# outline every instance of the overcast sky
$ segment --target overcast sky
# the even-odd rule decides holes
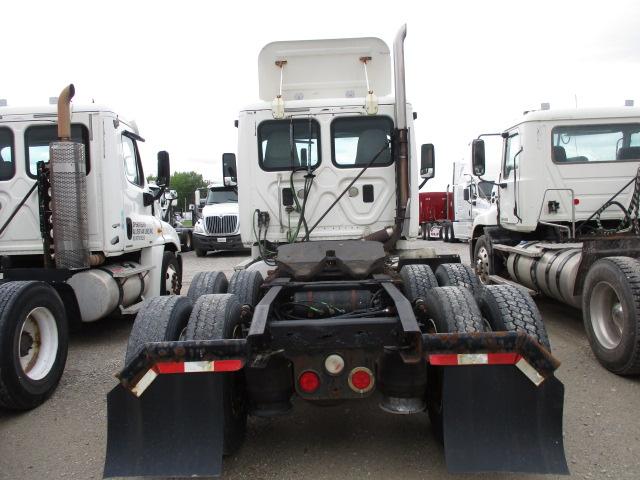
[[[443,188],[450,181],[452,162],[469,161],[469,141],[479,133],[504,129],[525,110],[538,109],[541,102],[550,102],[553,108],[584,106],[622,106],[625,99],[634,99],[640,106],[640,1],[528,1],[354,2],[324,0],[320,2],[291,1],[230,2],[152,1],[51,1],[3,0],[1,13],[2,71],[0,78],[0,98],[6,98],[11,106],[43,104],[69,82],[75,83],[78,103],[94,101],[111,106],[124,117],[135,119],[146,142],[145,173],[155,173],[155,151],[162,149],[170,151],[173,171],[196,170],[209,179],[218,177],[221,153],[236,151],[237,131],[232,124],[242,106],[258,100],[257,55],[264,44],[278,40],[378,36],[390,45],[400,24],[408,23],[406,46],[407,96],[420,116],[415,125],[418,144],[430,142],[436,146],[437,176],[425,189]]]

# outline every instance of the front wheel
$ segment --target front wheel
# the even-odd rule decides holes
[[[160,295],[179,295],[181,290],[182,274],[179,262],[176,256],[173,252],[167,251],[163,255],[161,278]]]
[[[604,367],[617,374],[628,375],[640,373],[640,262],[636,259],[628,257],[606,257],[595,262],[586,275],[582,296],[583,318],[586,333],[595,356]]]
[[[490,277],[493,273],[490,242],[486,235],[482,235],[477,240],[474,249],[474,260],[473,265],[476,273],[480,280],[484,284],[490,284]]]
[[[0,407],[18,410],[31,409],[41,404],[53,393],[62,375],[66,361],[68,348],[68,326],[64,306],[58,293],[47,283],[36,281],[14,281],[0,285]]]

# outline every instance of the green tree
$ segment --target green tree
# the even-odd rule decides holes
[[[156,182],[157,178],[155,175],[151,174],[146,177],[147,182],[149,183],[153,182],[154,183]]]
[[[181,209],[186,205],[187,206],[195,202],[195,196],[194,194],[196,189],[207,187],[207,182],[205,182],[202,175],[193,171],[188,172],[176,172],[171,176],[170,185],[170,189],[176,190],[178,198],[178,203],[177,207]]]

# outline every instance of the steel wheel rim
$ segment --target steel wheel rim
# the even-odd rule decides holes
[[[476,272],[482,283],[487,284],[489,280],[489,255],[487,250],[485,246],[481,246],[478,250],[476,261]]]
[[[22,323],[18,340],[18,357],[21,369],[28,378],[35,381],[41,380],[49,374],[56,360],[58,349],[58,330],[56,321],[52,312],[47,307],[36,307],[29,312]]]
[[[168,265],[167,270],[165,276],[165,291],[170,294],[177,294],[177,280],[178,276],[176,268],[172,265]]]
[[[605,348],[610,350],[615,348],[621,343],[623,335],[624,319],[624,308],[617,292],[613,286],[604,280],[595,285],[591,294],[589,301],[590,317],[593,330],[599,344]]]

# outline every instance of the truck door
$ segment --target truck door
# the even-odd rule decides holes
[[[521,222],[519,212],[520,202],[518,186],[519,172],[518,168],[519,164],[519,158],[522,153],[521,138],[517,130],[508,131],[508,136],[504,140],[502,165],[501,174],[501,182],[503,186],[499,190],[499,219],[500,223],[514,225]]]
[[[152,213],[152,206],[144,206],[145,179],[137,142],[138,136],[126,130],[119,132],[124,177],[122,181],[123,187],[123,233],[126,237],[124,250],[134,250],[148,246],[152,243],[156,236],[159,223]]]

